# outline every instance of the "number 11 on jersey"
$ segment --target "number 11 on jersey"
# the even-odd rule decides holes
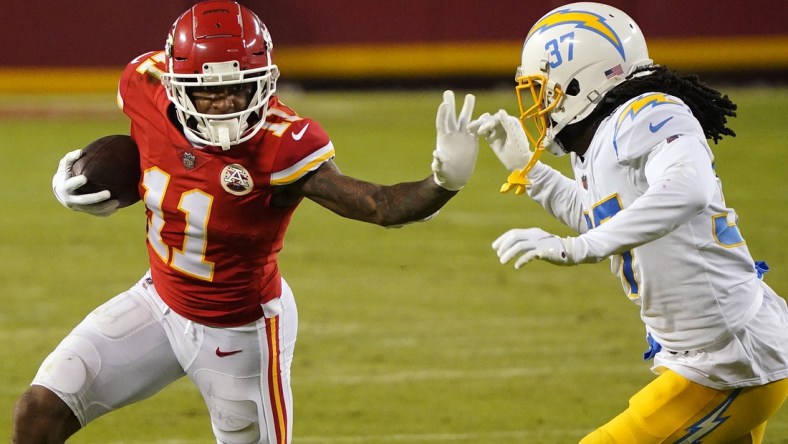
[[[165,243],[161,234],[165,225],[164,213],[162,209],[165,196],[171,175],[154,166],[143,174],[143,185],[145,189],[144,202],[151,212],[148,222],[147,239],[152,248],[161,260],[175,270],[198,279],[212,281],[214,272],[214,263],[204,259],[207,246],[207,228],[213,197],[200,190],[195,189],[182,193],[178,205],[178,210],[184,214],[186,224],[184,229],[182,246],[170,246]]]

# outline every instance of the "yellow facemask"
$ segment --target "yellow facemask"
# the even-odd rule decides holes
[[[509,176],[506,183],[501,187],[501,192],[505,193],[514,189],[515,194],[523,194],[528,183],[527,174],[535,165],[544,150],[544,141],[548,127],[548,114],[553,111],[560,102],[564,94],[558,86],[550,90],[542,86],[548,84],[547,77],[539,74],[517,76],[515,80],[519,83],[515,88],[521,113],[519,119],[533,151],[530,161],[522,169],[513,171]]]

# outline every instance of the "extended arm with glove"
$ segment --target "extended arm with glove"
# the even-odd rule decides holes
[[[447,195],[446,200],[466,184],[473,172],[478,152],[478,138],[468,132],[467,126],[471,118],[476,97],[470,94],[466,95],[459,117],[456,113],[455,97],[452,91],[448,90],[443,93],[443,99],[437,110],[436,119],[436,125],[437,137],[431,165],[433,182],[443,190],[450,191],[448,195],[444,192],[439,194]],[[409,221],[385,226],[388,228],[399,228],[415,222],[423,222],[433,219],[438,213],[437,209],[434,213],[422,219]]]
[[[85,194],[77,194],[77,190],[87,182],[87,177],[83,175],[73,176],[72,166],[82,154],[82,150],[78,149],[67,153],[60,161],[58,168],[52,180],[53,191],[58,201],[65,207],[75,211],[85,212],[97,216],[107,217],[117,211],[119,203],[117,199],[110,199],[110,192],[106,190],[95,193]]]
[[[455,99],[453,91],[444,91],[443,101],[437,110],[436,123],[437,136],[436,147],[433,153],[432,169],[435,182],[440,186],[451,191],[459,191],[468,181],[473,172],[478,152],[478,138],[467,130],[471,119],[475,102],[475,96],[469,94],[465,96],[464,103],[459,115],[456,115]]]

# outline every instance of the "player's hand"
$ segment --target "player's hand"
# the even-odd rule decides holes
[[[563,239],[538,228],[531,228],[527,229],[512,229],[503,234],[491,244],[499,257],[501,263],[505,264],[515,257],[520,256],[513,266],[517,269],[535,258],[557,265],[573,265],[577,263],[572,256],[571,242],[567,239]]]
[[[515,117],[507,114],[506,110],[499,110],[494,116],[486,112],[467,126],[470,132],[486,139],[495,154],[508,171],[512,172],[523,169],[530,160],[532,155],[527,138],[519,120]]]
[[[454,92],[450,91],[444,91],[443,100],[438,109],[436,119],[437,139],[436,148],[433,153],[432,171],[435,182],[446,190],[456,191],[462,188],[468,181],[473,172],[478,152],[478,140],[476,136],[469,133],[467,127],[472,115],[475,101],[475,96],[471,94],[466,94],[463,106],[458,117],[456,113]]]
[[[73,176],[72,167],[75,161],[80,157],[82,153],[81,148],[68,153],[60,160],[58,168],[52,180],[52,185],[54,193],[58,201],[66,207],[75,211],[85,212],[93,215],[105,217],[110,215],[117,211],[119,203],[117,199],[110,199],[110,192],[106,190],[95,193],[87,194],[76,194],[76,190],[87,182],[87,177],[83,175]]]

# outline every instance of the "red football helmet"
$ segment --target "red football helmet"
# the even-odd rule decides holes
[[[233,1],[205,1],[195,5],[180,16],[175,22],[167,39],[165,52],[167,71],[161,78],[168,97],[175,105],[178,118],[190,139],[209,145],[220,146],[226,150],[253,137],[263,126],[269,100],[276,90],[276,81],[279,75],[278,67],[272,61],[272,39],[266,27],[255,13]],[[255,87],[247,109],[222,115],[198,113],[188,92],[190,88],[245,84],[254,83]],[[249,119],[254,113],[255,117],[250,125]]]

